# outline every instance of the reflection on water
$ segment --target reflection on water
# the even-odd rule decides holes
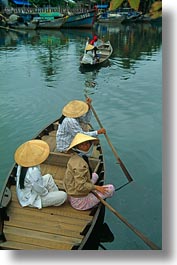
[[[38,50],[38,59],[40,62],[42,68],[46,75],[46,80],[51,81],[49,77],[54,75],[58,72],[57,68],[56,59],[60,60],[62,53],[68,52],[70,46],[73,42],[77,43],[80,54],[81,57],[85,44],[87,38],[92,38],[94,34],[97,34],[100,38],[106,40],[104,41],[110,40],[113,47],[113,53],[109,61],[107,61],[105,65],[92,70],[84,69],[80,66],[79,69],[81,73],[85,75],[88,82],[94,81],[101,67],[108,67],[112,66],[113,69],[121,68],[129,70],[128,75],[121,77],[124,79],[128,79],[130,74],[135,74],[136,72],[135,66],[137,61],[145,58],[150,60],[152,54],[159,50],[161,46],[162,32],[162,27],[159,25],[145,23],[133,24],[125,25],[122,24],[114,25],[97,24],[93,30],[52,30],[40,30],[24,32],[22,31],[11,31],[7,32],[3,30],[0,31],[0,45],[1,49],[6,48],[14,48],[21,44],[30,44]],[[39,49],[38,46],[43,46],[45,49],[45,53]]]
[[[162,27],[149,24],[135,24],[110,26],[96,24],[93,30],[40,30],[24,32],[0,30],[0,67],[1,71],[0,80],[0,110],[1,116],[0,131],[0,154],[2,158],[0,162],[0,185],[1,187],[12,163],[14,150],[24,141],[32,137],[43,127],[59,116],[62,108],[68,101],[75,98],[84,99],[84,93],[92,94],[93,104],[110,137],[111,141],[118,151],[122,160],[135,181],[118,191],[109,201],[114,208],[118,210],[133,224],[159,246],[161,245],[161,107],[161,41]],[[83,53],[87,37],[92,38],[93,34],[98,34],[102,39],[109,40],[113,47],[113,53],[106,66],[88,71],[80,69],[80,57]],[[121,226],[112,214],[107,212],[106,220],[115,237],[113,242],[105,243],[107,249],[147,249],[147,247],[122,225]],[[107,181],[112,182],[118,188],[123,185],[126,181],[107,143],[101,138],[106,160],[106,175]],[[99,128],[93,116],[92,122],[95,128]]]
[[[113,47],[113,53],[110,59],[104,67],[108,67],[111,65],[116,68],[116,65],[121,68],[130,69],[132,74],[135,74],[134,68],[135,62],[143,57],[150,60],[151,55],[160,49],[162,36],[162,26],[146,23],[132,24],[134,23],[126,25],[121,24],[115,25],[96,24],[94,30],[50,30],[22,31],[14,30],[10,31],[0,30],[0,45],[1,49],[14,48],[21,44],[30,44],[34,47],[42,46],[46,48],[44,55],[39,50],[39,59],[41,63],[41,67],[44,67],[44,71],[46,71],[46,76],[54,75],[56,72],[56,64],[51,64],[58,58],[59,60],[62,47],[66,50],[66,46],[73,42],[77,42],[80,50],[80,54],[81,56],[87,38],[92,38],[94,34],[97,34],[100,38],[106,41],[109,39]],[[93,77],[87,77],[86,80],[94,80],[95,70],[84,69],[80,66],[80,72],[89,76],[88,72],[93,72]],[[99,72],[99,65],[96,71]]]
[[[144,23],[140,24],[133,24],[123,25],[121,24],[116,27],[107,26],[99,24],[97,29],[100,34],[102,33],[105,39],[111,39],[112,46],[114,51],[112,57],[113,59],[115,55],[119,57],[121,62],[119,67],[130,69],[136,62],[138,60],[143,56],[151,56],[153,52],[158,51],[161,45],[162,33],[162,27],[157,25],[153,25]]]

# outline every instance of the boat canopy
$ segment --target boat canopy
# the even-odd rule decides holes
[[[29,6],[31,6],[31,3],[29,1],[21,0],[12,0],[16,5]]]

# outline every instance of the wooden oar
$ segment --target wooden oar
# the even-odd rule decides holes
[[[18,30],[8,27],[0,26],[0,28],[7,30],[13,31],[19,33],[26,34],[26,32]]]
[[[99,196],[96,192],[92,191],[92,192],[101,202],[103,204],[112,212],[125,224],[139,237],[153,250],[160,250],[160,248],[155,244],[139,231],[132,225],[119,213],[109,204]]]
[[[128,171],[120,158],[117,153],[109,138],[107,134],[104,134],[106,139],[114,154],[117,160],[120,165],[120,167],[121,167],[129,182],[133,181],[133,179],[130,175]],[[92,111],[93,112],[96,119],[101,128],[103,128],[103,126],[100,121],[96,112],[92,105],[90,103],[90,107]]]

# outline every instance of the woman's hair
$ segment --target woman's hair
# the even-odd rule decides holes
[[[62,123],[65,117],[62,113],[62,116],[58,119],[59,123],[59,124],[63,124]]]
[[[28,168],[29,167],[22,167],[21,169],[20,178],[19,176],[19,181],[20,189],[24,189],[24,181]]]

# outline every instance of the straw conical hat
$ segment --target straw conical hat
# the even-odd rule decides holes
[[[66,105],[64,107],[62,111],[63,115],[67,117],[74,118],[80,117],[86,113],[87,113],[88,109],[88,105],[84,101],[74,100],[72,101],[71,101]]]
[[[24,143],[20,146],[17,149],[14,156],[16,163],[24,167],[30,167],[35,166],[40,164],[46,160],[48,156],[50,151],[49,149],[49,145],[45,142],[41,140],[31,140]]]
[[[69,150],[74,147],[81,143],[88,141],[98,140],[97,138],[89,136],[85,134],[79,133],[77,133],[71,143],[68,149]]]
[[[94,49],[94,46],[90,44],[89,43],[86,47],[86,51],[88,51]]]

